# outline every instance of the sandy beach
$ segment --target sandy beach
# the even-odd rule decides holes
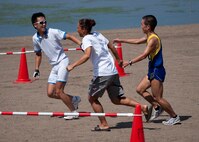
[[[145,142],[198,142],[199,138],[198,132],[199,128],[199,76],[197,72],[199,69],[199,24],[191,25],[165,26],[156,28],[156,33],[162,38],[164,63],[167,73],[166,79],[164,85],[164,97],[170,102],[176,113],[180,115],[181,120],[181,124],[173,126],[164,126],[161,122],[169,117],[165,112],[159,117],[151,123],[147,123],[143,122]],[[107,119],[111,128],[111,132],[91,132],[91,129],[96,126],[99,122],[97,117],[82,117],[78,120],[66,121],[61,118],[45,116],[4,116],[0,115],[0,142],[65,142],[95,142],[99,141],[104,142],[129,142],[132,128],[132,117],[122,117],[112,118],[108,117]],[[60,100],[51,99],[47,97],[46,92],[47,79],[51,68],[45,55],[40,68],[41,75],[40,79],[31,83],[19,84],[12,83],[17,80],[20,61],[20,55],[0,55],[0,71],[1,75],[0,86],[0,111],[51,112],[68,112],[68,110]],[[65,92],[72,95],[80,95],[82,100],[79,106],[79,112],[93,112],[93,111],[87,99],[87,93],[88,85],[92,77],[92,66],[90,61],[70,72],[68,83],[65,88]],[[125,68],[125,73],[128,73],[128,76],[121,77],[120,79],[125,91],[125,95],[135,99],[141,103],[149,105],[143,98],[136,93],[135,88],[142,78],[147,72],[147,59],[130,67]],[[0,53],[11,51],[21,51],[22,46],[27,50],[33,50],[32,45],[32,36],[26,36],[24,37],[0,38]],[[134,38],[144,36],[140,28],[134,29],[126,29],[101,31],[110,41],[116,38]],[[113,105],[110,101],[106,92],[100,100],[104,108],[105,112],[115,112],[134,113],[134,108]],[[145,45],[136,45],[122,44],[123,59],[128,60],[136,56],[145,49]],[[34,53],[26,54],[27,60],[29,76],[31,80],[34,69]],[[75,61],[82,55],[82,51],[66,51],[71,62]],[[75,48],[78,47],[69,41],[63,41],[64,48]],[[76,33],[71,33],[74,35],[80,39]]]

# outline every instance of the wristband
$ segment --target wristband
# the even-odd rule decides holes
[[[34,73],[33,74],[34,79],[35,78],[38,77],[39,79],[40,74],[39,69],[35,69]]]

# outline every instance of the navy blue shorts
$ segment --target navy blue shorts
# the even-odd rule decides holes
[[[149,68],[148,75],[148,79],[151,81],[154,79],[158,80],[162,82],[164,82],[166,74],[165,68],[164,67],[161,67],[157,68]]]

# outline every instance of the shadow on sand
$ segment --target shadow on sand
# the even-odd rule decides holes
[[[134,123],[131,122],[120,122],[118,123],[114,126],[110,128],[113,129],[121,129],[128,128],[132,128],[132,124]],[[181,122],[185,121],[192,117],[193,116],[180,116]],[[162,123],[162,121],[166,120],[164,119],[157,119],[159,120],[154,120],[150,123]],[[159,128],[155,128],[143,127],[145,129],[152,130],[161,129]],[[181,125],[181,123],[177,123],[179,124],[175,124],[177,125]]]

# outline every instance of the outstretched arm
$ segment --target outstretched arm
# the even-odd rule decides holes
[[[69,71],[73,70],[74,68],[86,62],[90,57],[91,51],[91,47],[90,47],[86,48],[86,50],[84,51],[84,55],[78,60],[72,64],[68,65],[66,69]]]
[[[77,38],[72,35],[68,34],[66,34],[66,39],[68,39],[79,45],[81,45],[81,41],[77,39]]]
[[[128,61],[130,62],[126,62],[126,60],[123,66],[125,67],[129,65],[131,65],[144,59],[151,53],[153,53],[156,49],[156,45],[158,44],[158,40],[156,38],[152,38],[149,42],[146,48],[143,53],[142,53],[136,57],[130,60]]]
[[[139,44],[146,43],[147,39],[146,37],[141,37],[143,38],[131,39],[121,39],[117,38],[113,40],[113,43],[118,43],[118,42],[122,43],[135,44]]]

